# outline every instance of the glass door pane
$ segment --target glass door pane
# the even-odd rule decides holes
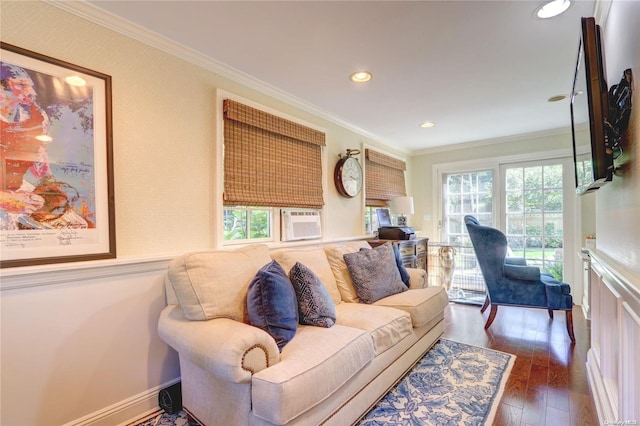
[[[494,225],[493,186],[493,170],[483,171],[444,174],[442,179],[443,185],[443,207],[441,235],[442,242],[451,243],[470,244],[463,218],[469,214],[476,216],[482,224]]]
[[[458,303],[482,304],[486,296],[486,289],[464,221],[464,216],[470,214],[476,216],[483,224],[494,225],[494,174],[492,170],[451,173],[442,175],[442,214],[441,241],[429,241],[429,277],[430,285],[441,285],[448,289],[450,300]],[[450,261],[452,252],[454,257],[454,263]]]
[[[558,280],[563,280],[564,243],[563,216],[564,205],[563,200],[563,164],[549,164],[521,167],[507,166],[505,170],[505,218],[507,239],[514,256],[526,258],[529,264],[538,266],[544,271],[550,273]]]

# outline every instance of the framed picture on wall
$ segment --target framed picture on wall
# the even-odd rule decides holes
[[[0,268],[114,258],[116,254],[111,101],[111,76],[4,43],[0,44]]]

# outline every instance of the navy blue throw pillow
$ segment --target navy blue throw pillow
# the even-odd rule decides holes
[[[280,351],[295,335],[298,323],[298,306],[295,292],[293,287],[281,265],[274,260],[261,268],[252,281],[249,286],[247,297],[247,309],[250,324],[264,330],[273,337]]]
[[[410,277],[408,272],[401,259],[400,251],[398,245],[394,244],[393,247],[395,258],[396,263],[401,277],[402,282],[408,287],[410,286]]]
[[[301,324],[309,325],[328,328],[334,325],[337,317],[335,307],[331,298],[328,292],[320,280],[314,272],[303,264],[296,262],[289,272],[289,277],[294,288],[297,297],[299,312],[299,319]]]

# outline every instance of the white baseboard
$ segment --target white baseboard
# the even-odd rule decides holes
[[[161,410],[158,404],[158,395],[161,390],[180,381],[180,377],[112,405],[65,424],[64,426],[111,426],[115,425],[122,426],[130,425],[134,422]]]
[[[600,371],[592,349],[590,349],[587,354],[587,361],[586,365],[587,369],[587,376],[593,396],[598,418],[598,424],[605,424],[617,418],[607,396],[607,394],[602,379],[602,375]]]

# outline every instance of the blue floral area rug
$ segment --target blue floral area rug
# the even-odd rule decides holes
[[[131,426],[188,426],[187,415],[185,411],[180,411],[180,412],[173,414],[164,413],[160,414],[154,414],[153,416]]]
[[[436,344],[392,390],[357,424],[361,426],[394,426],[401,425],[412,426],[423,425],[470,426],[491,425],[494,417],[508,377],[515,360],[514,355],[444,339],[440,339]],[[187,424],[186,412],[182,411],[176,414],[157,414],[134,426],[183,426]]]
[[[452,341],[442,338],[414,367],[358,424],[363,426],[402,425],[491,425],[510,372],[515,360],[514,355]]]

